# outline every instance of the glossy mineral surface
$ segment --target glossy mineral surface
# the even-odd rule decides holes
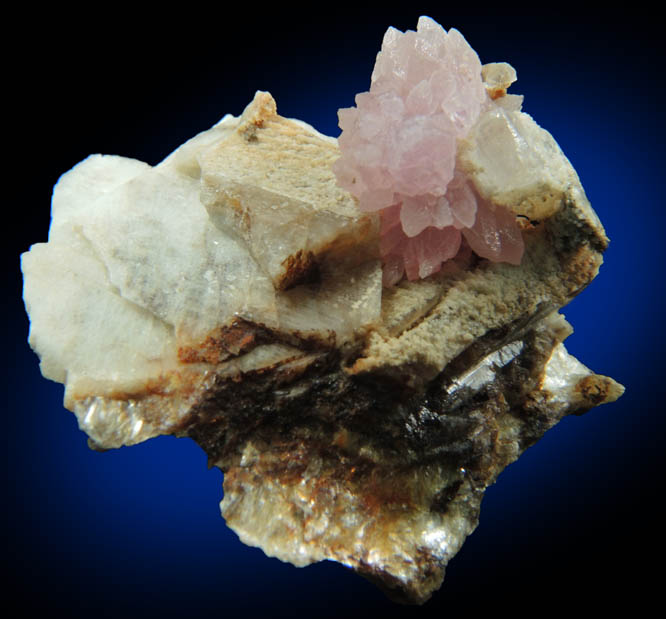
[[[40,357],[43,375],[65,384],[65,405],[73,411],[94,448],[117,448],[164,434],[193,437],[225,475],[222,515],[244,541],[297,566],[328,558],[349,565],[399,600],[422,604],[441,584],[446,564],[477,524],[481,495],[503,469],[564,416],[616,399],[624,389],[611,379],[593,373],[567,353],[562,343],[572,329],[558,312],[596,276],[608,241],[573,169],[551,136],[526,115],[505,88],[516,76],[506,64],[479,66],[484,89],[494,103],[479,114],[457,146],[455,169],[446,190],[474,191],[478,206],[462,250],[429,275],[382,288],[382,244],[400,219],[362,210],[356,197],[338,184],[332,165],[341,158],[338,143],[301,122],[280,117],[270,94],[259,92],[240,117],[225,116],[217,125],[190,140],[156,167],[118,156],[92,155],[62,177],[54,191],[49,239],[22,255],[25,304],[31,319],[30,343]],[[505,251],[486,242],[500,217],[515,226],[525,250],[519,261],[496,261],[482,251]]]
[[[487,86],[483,81],[481,64],[477,55],[457,30],[446,31],[429,17],[420,17],[416,31],[402,33],[392,27],[387,31],[373,71],[370,91],[356,95],[356,107],[339,110],[341,133],[339,142],[342,155],[334,167],[339,183],[358,198],[360,210],[381,213],[381,248],[385,285],[394,285],[405,273],[410,280],[427,277],[440,269],[442,263],[455,257],[461,248],[463,234],[479,255],[491,260],[519,264],[523,251],[523,243],[515,218],[510,213],[480,197],[457,161],[459,141],[465,138],[480,116],[499,107],[495,102],[516,77],[509,70],[490,72]],[[520,107],[518,97],[501,102]]]

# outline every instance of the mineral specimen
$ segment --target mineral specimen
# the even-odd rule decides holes
[[[520,110],[521,98],[505,93],[516,74],[507,64],[481,65],[460,35],[423,18],[416,33],[388,32],[368,96],[359,96],[358,124],[352,112],[342,112],[342,145],[301,122],[280,117],[270,94],[259,91],[240,117],[225,116],[217,125],[191,139],[156,167],[117,156],[92,155],[63,176],[54,189],[49,241],[23,254],[24,300],[31,320],[30,343],[40,357],[43,376],[65,384],[65,400],[95,449],[117,448],[163,434],[192,437],[224,473],[223,516],[243,541],[298,566],[329,558],[354,568],[399,600],[422,604],[441,584],[447,563],[477,524],[481,495],[503,469],[564,416],[616,399],[624,389],[610,378],[595,375],[567,353],[562,342],[572,329],[558,312],[595,277],[608,241],[572,167],[551,136]],[[381,143],[388,125],[368,121],[380,101],[408,110],[388,130],[398,134],[421,122],[433,139],[407,147],[407,160]],[[361,163],[356,149],[397,156],[391,165]],[[401,105],[391,93],[404,53],[408,62]],[[428,53],[443,57],[442,66],[429,67]],[[389,170],[391,179],[385,187],[371,184]],[[345,145],[347,130],[362,136]],[[374,190],[359,193],[355,178]]]

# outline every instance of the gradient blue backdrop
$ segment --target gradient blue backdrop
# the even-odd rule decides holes
[[[7,483],[5,495],[8,600],[18,600],[27,617],[36,612],[63,613],[68,617],[177,617],[294,616],[333,617],[372,613],[429,616],[472,610],[473,615],[499,604],[519,616],[534,613],[542,605],[578,613],[634,604],[638,611],[659,585],[650,561],[663,552],[662,509],[655,502],[663,493],[664,380],[661,360],[664,340],[659,322],[663,314],[664,218],[661,194],[664,158],[662,49],[656,27],[624,18],[585,20],[574,10],[546,16],[472,18],[414,2],[414,10],[384,10],[347,19],[325,6],[326,16],[264,12],[204,14],[204,32],[193,38],[189,18],[175,14],[168,24],[122,16],[87,17],[75,26],[61,13],[41,30],[20,29],[22,60],[8,68],[15,81],[13,117],[27,130],[13,168],[22,185],[20,201],[5,206],[20,209],[19,224],[5,228],[5,320],[8,345],[5,363]],[[354,94],[368,89],[370,73],[386,27],[414,28],[419,14],[428,14],[447,27],[459,28],[484,61],[509,61],[520,76],[512,91],[526,95],[524,109],[553,134],[573,164],[612,241],[598,279],[564,311],[576,330],[567,342],[569,350],[597,372],[612,376],[628,387],[621,401],[564,421],[501,475],[484,500],[480,526],[450,565],[444,586],[424,608],[392,606],[373,586],[331,562],[299,570],[241,544],[219,516],[222,474],[208,469],[203,452],[189,439],[158,438],[141,445],[100,454],[89,450],[72,414],[62,408],[62,386],[41,379],[37,359],[26,343],[28,324],[22,304],[18,254],[47,237],[51,188],[61,174],[92,152],[119,154],[156,163],[192,135],[211,126],[225,113],[239,114],[258,88],[273,93],[281,115],[303,119],[325,133],[338,136],[336,110],[353,104]]]

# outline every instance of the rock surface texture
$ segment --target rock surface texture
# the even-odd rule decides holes
[[[445,566],[477,524],[482,494],[502,470],[565,415],[578,414],[619,397],[624,389],[612,379],[594,374],[566,352],[563,341],[573,330],[558,311],[596,277],[608,241],[572,167],[551,136],[520,110],[522,99],[505,93],[516,74],[507,64],[479,65],[472,90],[481,103],[452,142],[456,147],[444,193],[457,176],[479,205],[454,253],[420,276],[386,281],[382,214],[359,207],[359,198],[338,183],[333,164],[341,158],[338,143],[301,122],[280,117],[270,94],[259,91],[240,117],[226,116],[211,129],[194,137],[156,167],[117,156],[92,155],[63,176],[54,189],[49,243],[35,245],[22,256],[25,304],[31,320],[30,344],[40,357],[43,376],[65,384],[65,406],[74,412],[93,449],[118,448],[164,434],[192,437],[224,473],[223,517],[244,542],[300,567],[324,559],[336,560],[374,581],[395,600],[421,604],[442,584]],[[495,260],[508,246],[492,248],[506,230],[515,230],[523,249],[510,260]],[[433,26],[422,19],[419,30]]]

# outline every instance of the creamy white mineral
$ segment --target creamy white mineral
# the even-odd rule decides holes
[[[192,139],[155,167],[118,156],[92,155],[61,177],[54,190],[49,240],[23,253],[24,299],[31,321],[29,342],[40,357],[43,376],[65,384],[65,406],[75,413],[93,448],[117,448],[164,434],[192,437],[224,473],[223,517],[245,542],[299,566],[328,558],[348,565],[403,602],[422,603],[441,585],[447,563],[477,524],[482,494],[500,472],[563,417],[618,398],[624,389],[611,379],[596,375],[568,354],[562,343],[572,329],[558,312],[595,277],[608,241],[571,166],[552,137],[521,110],[522,98],[505,93],[516,73],[504,63],[482,66],[461,35],[422,17],[416,33],[387,32],[369,94],[358,97],[359,111],[341,113],[344,132],[339,143],[301,122],[280,117],[270,94],[259,91],[240,117],[226,116],[215,126]],[[433,138],[417,139],[398,157],[382,132],[401,137],[417,124]],[[362,162],[356,150],[397,157],[388,164]],[[407,56],[409,69],[398,87],[394,79]],[[388,125],[377,117],[380,108],[397,121]],[[357,192],[358,179],[372,190]]]

